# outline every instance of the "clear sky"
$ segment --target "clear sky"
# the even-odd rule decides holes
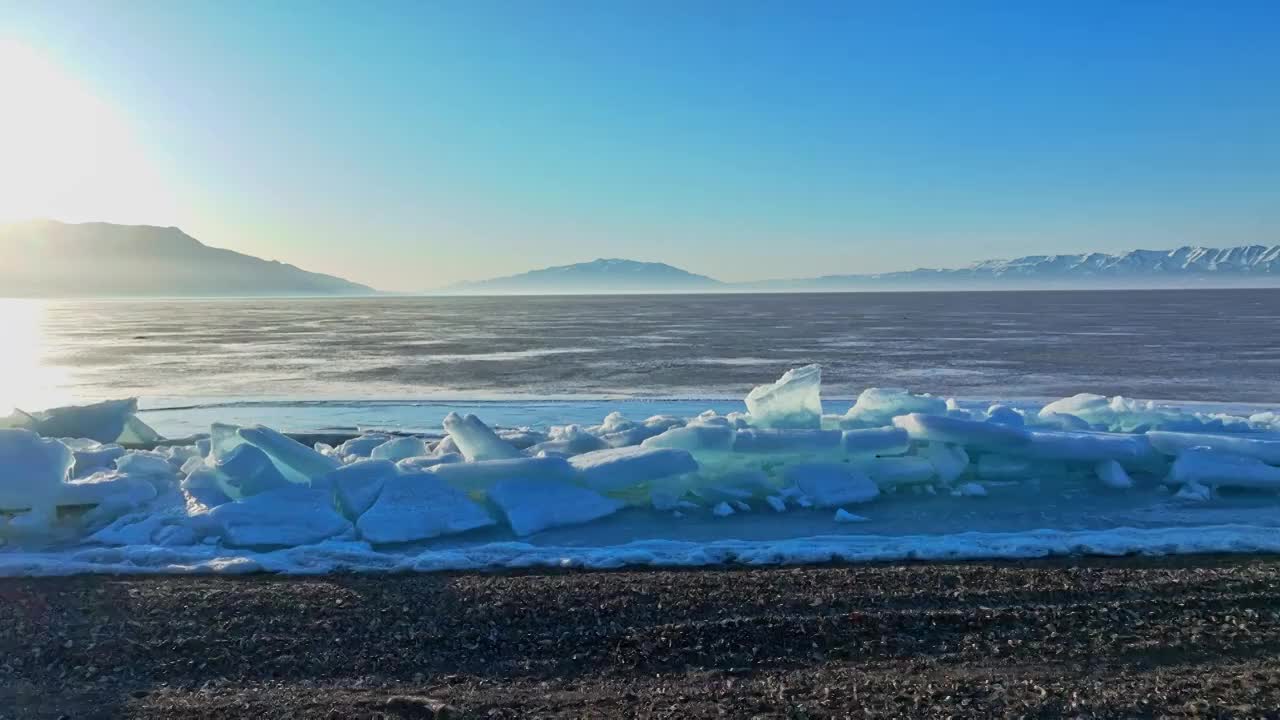
[[[0,0],[0,220],[34,217],[180,226],[203,241],[392,289],[411,290],[601,257],[659,260],[727,280],[961,265],[980,258],[1052,252],[1280,242],[1280,2],[1143,0],[860,2],[637,1],[271,2]]]

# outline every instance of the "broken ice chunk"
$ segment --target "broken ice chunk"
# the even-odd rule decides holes
[[[889,425],[896,416],[917,413],[936,415],[944,415],[947,411],[946,401],[941,398],[926,394],[915,394],[901,388],[868,388],[861,393],[854,404],[841,420],[842,427],[860,427]]]
[[[1030,442],[1027,431],[1005,425],[941,416],[914,413],[893,418],[893,424],[906,430],[913,440],[950,443],[972,448],[1001,451],[1026,445]]]
[[[955,488],[952,492],[952,496],[963,497],[986,497],[988,493],[986,487],[978,483],[966,483]]]
[[[834,522],[841,523],[867,522],[870,519],[864,516],[851,513],[842,508],[838,508],[833,518]]]
[[[267,454],[255,446],[246,443],[235,447],[220,458],[215,460],[214,469],[218,471],[222,490],[230,497],[246,497],[287,486],[289,482],[278,469]]]
[[[746,397],[745,401],[753,426],[769,428],[820,428],[822,409],[820,396],[821,370],[820,365],[813,364],[789,370],[774,384],[757,386]]]
[[[1146,436],[1108,433],[1043,430],[1028,430],[1026,434],[1028,443],[1004,449],[1009,454],[1032,459],[1092,463],[1114,460],[1126,466],[1136,468],[1150,468],[1163,466],[1164,461],[1154,449]]]
[[[892,426],[864,429],[847,430],[842,433],[841,444],[846,455],[861,456],[890,455],[899,455],[908,451],[910,444],[910,439],[906,430]]]
[[[578,426],[572,424],[564,426],[555,426],[551,428],[548,440],[533,445],[528,448],[529,453],[534,454],[539,452],[558,453],[566,455],[574,455],[604,449],[610,447],[609,443]]]
[[[636,423],[628,419],[619,411],[613,411],[606,416],[600,425],[592,430],[602,435],[624,431],[636,427]]]
[[[1109,415],[1109,402],[1105,396],[1089,393],[1081,393],[1051,402],[1041,408],[1038,414],[1042,416],[1058,414],[1073,416],[1089,422],[1096,422],[1100,415]]]
[[[34,416],[19,409],[15,408],[8,416],[0,419],[0,429],[19,429],[34,430],[38,423],[38,421]]]
[[[84,479],[69,481],[60,487],[56,503],[61,506],[98,505],[109,503],[115,513],[134,507],[155,497],[157,493],[154,485],[143,477],[125,475],[115,472],[102,472]]]
[[[165,455],[152,451],[129,451],[115,461],[116,468],[123,473],[138,476],[146,476],[163,478],[173,476],[177,470]]]
[[[220,505],[209,511],[202,521],[210,531],[222,537],[225,545],[238,547],[288,547],[315,543],[348,531],[351,525],[334,509],[331,496],[327,493],[291,485],[241,500]]]
[[[30,521],[38,525],[53,522],[56,501],[73,462],[73,454],[66,446],[55,440],[45,439],[30,430],[20,429],[2,429],[0,435],[0,510],[30,510]]]
[[[1248,421],[1250,425],[1258,429],[1269,430],[1280,432],[1280,412],[1274,411],[1263,411],[1249,416]]]
[[[101,402],[83,406],[68,406],[49,409],[32,415],[36,422],[32,429],[42,436],[57,438],[87,438],[102,443],[116,442],[124,431],[127,419],[137,413],[137,398]]]
[[[286,479],[299,484],[308,484],[312,478],[319,477],[339,467],[340,463],[334,458],[326,456],[270,428],[260,425],[251,427],[241,428],[235,432],[244,441],[257,447],[267,454]]]
[[[1188,483],[1180,488],[1174,496],[1176,499],[1195,502],[1206,502],[1213,499],[1214,492],[1212,488],[1194,483]]]
[[[384,483],[398,474],[397,465],[388,460],[367,460],[356,462],[337,469],[324,476],[317,484],[332,488],[339,507],[346,517],[354,521],[370,508],[382,490]]]
[[[608,447],[623,447],[637,445],[648,439],[661,434],[664,430],[643,425],[637,425],[628,429],[606,434],[601,437]]]
[[[372,506],[360,516],[356,526],[363,538],[372,543],[394,543],[415,541],[464,532],[493,525],[495,521],[482,507],[460,492],[429,473],[388,476]]]
[[[452,411],[444,419],[443,424],[450,437],[468,461],[507,459],[522,457],[521,453],[511,445],[502,440],[486,425],[474,415],[461,416]]]
[[[390,435],[383,433],[368,433],[345,441],[335,448],[335,453],[338,457],[347,458],[353,457],[368,458],[374,449],[392,439]]]
[[[1114,489],[1128,489],[1133,487],[1133,481],[1121,465],[1116,460],[1107,460],[1099,463],[1095,466],[1095,472],[1099,480],[1107,487]]]
[[[728,451],[732,446],[736,431],[727,425],[692,424],[687,426],[671,428],[657,435],[644,440],[640,446],[647,448],[675,448],[692,452],[709,451]]]
[[[1025,418],[1017,411],[1005,405],[996,404],[990,406],[987,411],[987,422],[995,423],[1017,427],[1023,427],[1025,424]]]
[[[1042,415],[1065,413],[1079,417],[1094,426],[1114,432],[1135,432],[1141,430],[1157,429],[1175,431],[1212,432],[1233,430],[1246,431],[1251,429],[1248,421],[1243,418],[1224,415],[1187,412],[1175,407],[1159,405],[1151,401],[1142,401],[1116,396],[1109,399],[1099,395],[1081,394],[1069,398],[1065,398],[1046,405],[1041,411]]]
[[[512,530],[518,535],[525,536],[555,527],[586,523],[609,515],[624,507],[621,501],[603,496],[591,490],[563,481],[514,478],[497,482],[489,491],[489,498],[502,509]]]
[[[908,485],[917,485],[932,482],[936,478],[934,466],[927,458],[915,456],[874,458],[858,466],[870,476],[877,486],[882,489]]]
[[[173,511],[153,513],[131,513],[117,519],[107,526],[96,531],[88,538],[89,542],[119,546],[157,544],[176,545],[195,543],[194,533],[185,525],[187,518],[184,514]]]
[[[733,444],[733,451],[741,453],[797,453],[830,452],[838,450],[842,437],[841,430],[797,429],[756,429],[737,430]]]
[[[78,450],[74,452],[74,463],[72,471],[72,477],[85,477],[97,471],[114,467],[114,461],[125,454],[125,449],[119,445],[113,444],[107,445],[100,445],[92,449]]]
[[[1043,425],[1070,431],[1087,431],[1091,429],[1089,423],[1078,417],[1064,413],[1056,412],[1046,412],[1042,409],[1038,414],[1036,418],[1037,423]]]
[[[626,488],[650,481],[698,470],[698,464],[688,451],[669,448],[649,448],[636,446],[595,451],[570,458],[568,462],[578,471],[582,483],[587,487],[604,492]]]
[[[433,450],[433,454],[439,456],[453,454],[462,454],[457,444],[452,436],[447,435],[438,442]]]
[[[856,504],[871,501],[879,495],[879,488],[866,474],[841,463],[802,463],[789,466],[784,471],[785,479],[796,486],[801,493],[814,505],[821,507],[833,507],[846,504]]]
[[[202,467],[191,471],[181,482],[181,487],[188,498],[196,503],[209,507],[214,507],[232,501],[232,497],[227,494],[223,477],[216,471],[210,468]]]
[[[209,449],[208,453],[215,462],[235,447],[245,443],[244,439],[238,434],[239,426],[215,422],[210,425]]]
[[[515,478],[552,481],[570,481],[576,478],[576,469],[563,457],[521,457],[510,459],[440,464],[429,468],[427,472],[435,475],[452,486],[465,492],[488,490],[495,482]]]
[[[145,444],[152,444],[164,438],[135,415],[129,415],[125,420],[123,430],[115,442],[138,445]]]
[[[970,459],[966,451],[961,447],[944,443],[931,442],[921,450],[921,455],[931,462],[938,477],[939,482],[944,485],[952,485],[965,471],[969,464]]]
[[[465,460],[459,453],[448,453],[441,455],[434,455],[422,457],[411,457],[400,460],[395,464],[404,472],[419,472],[438,465],[449,463],[459,463]]]
[[[546,441],[549,437],[546,433],[528,428],[518,428],[500,430],[495,432],[500,439],[519,450],[523,450],[538,443]]]
[[[426,442],[421,438],[410,436],[404,436],[390,439],[372,449],[369,456],[373,460],[387,460],[394,462],[408,458],[426,456],[430,452]]]
[[[684,477],[676,476],[652,481],[648,483],[650,505],[656,510],[668,510],[678,508],[689,491],[689,484]]]
[[[1169,484],[1201,485],[1211,487],[1225,486],[1239,488],[1270,490],[1280,490],[1280,468],[1269,465],[1254,457],[1227,454],[1206,448],[1197,447],[1185,451],[1178,455],[1165,482]]]
[[[764,471],[750,469],[728,471],[709,484],[704,484],[693,490],[696,495],[710,502],[725,500],[731,503],[739,502],[765,495],[774,491],[775,487]],[[701,479],[705,483],[707,479]]]
[[[1176,455],[1191,448],[1200,447],[1240,456],[1251,457],[1272,465],[1280,465],[1280,440],[1223,435],[1159,431],[1150,431],[1144,436],[1157,451],[1169,455]]]

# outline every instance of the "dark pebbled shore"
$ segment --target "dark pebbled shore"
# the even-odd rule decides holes
[[[478,717],[482,718],[697,717],[1280,717],[1280,558],[1211,556],[709,570],[283,577],[101,577],[0,580],[0,718]]]

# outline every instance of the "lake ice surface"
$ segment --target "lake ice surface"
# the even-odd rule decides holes
[[[826,396],[852,398],[868,387],[906,387],[942,395],[983,399],[1056,398],[1084,391],[1141,398],[1241,402],[1280,402],[1280,289],[1260,290],[824,294],[794,295],[76,301],[0,301],[9,342],[0,366],[0,402],[29,409],[139,395],[143,407],[229,400],[381,400],[612,399],[629,397],[741,399],[760,380],[812,362],[824,366]]]

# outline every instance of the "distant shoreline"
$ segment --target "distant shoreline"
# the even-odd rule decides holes
[[[552,297],[640,297],[737,296],[875,295],[932,294],[1045,293],[1104,293],[1280,291],[1280,280],[1274,285],[1244,286],[1151,287],[1015,287],[884,289],[778,290],[709,290],[634,292],[494,292],[487,293],[445,292],[385,292],[354,294],[295,295],[289,294],[223,295],[120,295],[0,296],[0,301],[139,301],[212,301],[267,300],[396,300],[419,299]]]

